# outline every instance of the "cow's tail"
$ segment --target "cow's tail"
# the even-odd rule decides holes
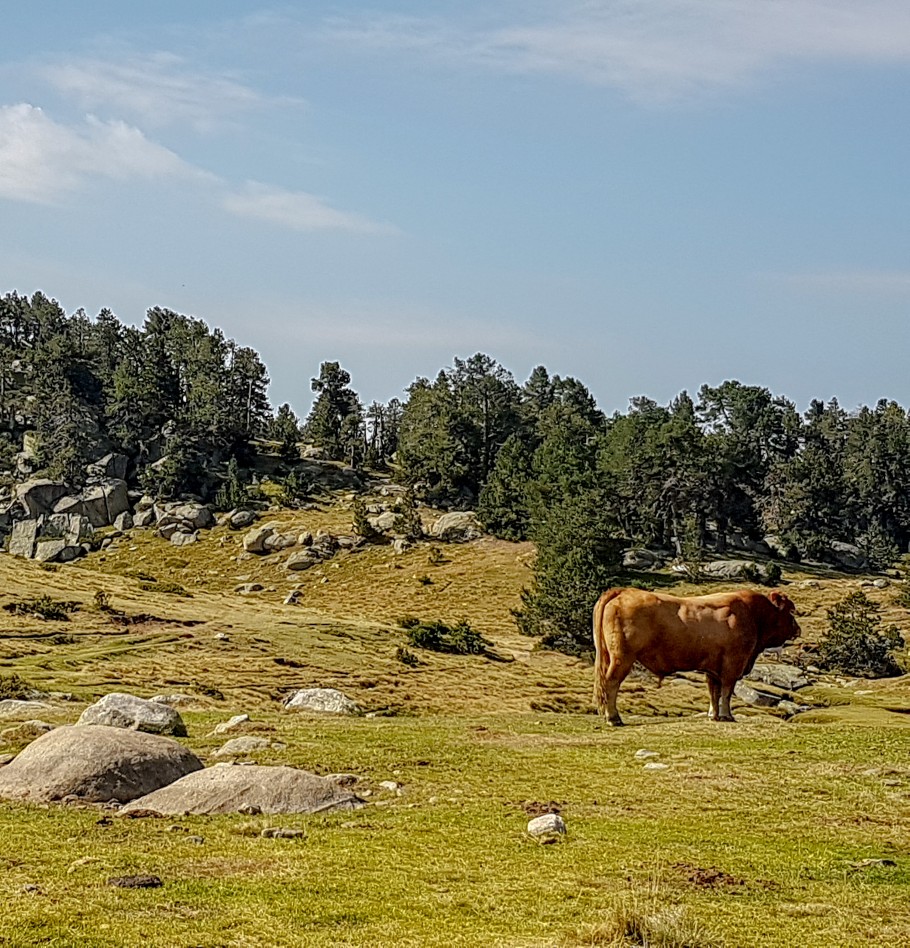
[[[599,598],[593,609],[593,636],[595,648],[594,685],[594,701],[599,713],[604,714],[607,706],[606,693],[607,675],[610,663],[610,656],[606,641],[603,625],[603,618],[606,605],[623,591],[619,587],[605,591]]]

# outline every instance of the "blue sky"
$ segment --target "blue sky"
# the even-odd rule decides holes
[[[310,380],[323,360],[341,361],[365,401],[401,396],[409,382],[480,350],[498,359],[522,382],[536,364],[584,380],[607,412],[643,393],[665,403],[681,390],[734,377],[788,395],[804,408],[812,397],[836,397],[848,408],[886,396],[910,405],[910,378],[905,365],[910,337],[910,5],[903,0],[567,0],[258,4],[234,2],[0,2],[0,292],[44,290],[69,310],[111,308],[125,322],[139,323],[155,304],[200,317],[262,353],[272,376],[271,399],[308,410]]]

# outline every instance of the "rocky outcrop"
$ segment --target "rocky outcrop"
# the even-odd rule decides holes
[[[41,515],[52,513],[57,502],[68,493],[66,485],[61,482],[44,479],[32,479],[17,486],[16,493],[17,499],[27,512],[30,518],[36,518]]]
[[[178,743],[168,738],[112,727],[83,728],[67,726],[54,729],[29,744],[15,759],[0,770],[0,798],[41,803],[73,798],[86,802],[129,801],[152,792],[202,768],[201,760]]]
[[[109,453],[86,467],[86,475],[91,479],[103,480],[108,479],[126,480],[129,464],[129,458],[125,455],[118,453]]]
[[[107,478],[97,483],[89,486],[77,494],[64,496],[57,500],[53,510],[57,513],[77,514],[87,517],[92,526],[96,528],[112,525],[118,516],[129,509],[127,485],[123,479]]]
[[[14,555],[36,559],[43,562],[67,562],[82,556],[87,550],[87,545],[94,531],[88,519],[78,514],[40,515],[37,519],[19,521],[13,525],[8,551]]]
[[[168,734],[178,736],[186,736],[186,728],[180,715],[177,711],[165,704],[122,693],[109,693],[85,710],[76,724],[83,726],[89,725],[94,726],[99,725],[136,730],[153,734]]]
[[[357,796],[330,780],[291,767],[219,765],[192,773],[161,789],[135,800],[120,812],[127,815],[134,810],[149,811],[163,815],[211,815],[243,812],[268,814],[307,813],[357,809],[364,804]]]

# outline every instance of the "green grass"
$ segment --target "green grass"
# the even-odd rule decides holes
[[[282,571],[284,556],[242,557],[239,535],[219,528],[181,550],[140,531],[85,560],[50,573],[33,563],[0,557],[0,606],[45,596],[81,603],[64,626],[29,614],[0,613],[0,675],[18,674],[33,687],[76,693],[78,699],[45,716],[53,723],[75,722],[86,701],[110,691],[195,693],[200,703],[184,714],[190,735],[184,742],[208,761],[225,739],[211,736],[213,725],[243,711],[254,719],[245,729],[288,745],[256,754],[256,761],[359,775],[370,805],[354,813],[314,816],[107,820],[99,810],[0,804],[0,946],[100,946],[523,946],[642,945],[645,930],[654,948],[760,948],[910,945],[910,684],[908,678],[843,685],[832,679],[802,693],[821,707],[786,723],[769,712],[740,708],[734,726],[706,722],[703,683],[665,682],[634,673],[621,689],[620,705],[631,727],[609,730],[590,712],[591,667],[566,656],[534,650],[534,642],[517,634],[509,612],[529,575],[532,547],[487,539],[433,555],[425,545],[398,557],[386,546],[346,555],[297,576]],[[419,665],[407,666],[397,656],[409,642],[395,620],[407,614],[451,624],[464,618],[492,643],[493,658],[419,651]],[[276,700],[294,687],[337,686],[378,718],[317,718],[282,712]],[[807,641],[818,639],[829,606],[858,586],[855,578],[826,575],[817,589],[790,585]],[[555,804],[569,824],[567,839],[540,846],[525,834],[527,820]],[[275,516],[288,530],[349,528],[350,512],[337,508]],[[165,885],[151,890],[114,889],[105,880],[133,873],[157,874]],[[909,625],[891,590],[871,590],[888,622]],[[649,774],[633,755],[640,748],[655,750],[670,769]],[[298,841],[259,838],[269,824],[306,830]],[[260,582],[266,590],[252,597],[233,593],[240,581]],[[877,857],[897,865],[854,870],[852,864]],[[300,586],[302,606],[281,604],[290,587]],[[378,789],[384,779],[403,784],[401,797]],[[23,744],[11,738],[0,753],[16,753]]]
[[[682,907],[710,939],[740,948],[878,944],[901,945],[910,929],[906,732],[898,729],[797,727],[767,718],[723,728],[706,722],[668,721],[615,731],[586,716],[528,715],[334,721],[272,714],[267,722],[290,747],[262,759],[320,770],[358,772],[367,788],[392,778],[405,788],[401,797],[377,791],[361,812],[311,817],[207,818],[120,820],[101,826],[98,811],[0,806],[0,896],[4,905],[0,944],[97,945],[528,945],[585,944],[615,909]],[[541,847],[524,834],[527,819],[552,802],[559,807],[570,828],[565,842]],[[109,889],[107,877],[152,872],[164,880],[162,889],[136,891]],[[647,774],[633,753],[642,746],[657,751],[671,770]],[[303,840],[262,840],[259,829],[276,824],[305,829]],[[868,858],[893,858],[898,866],[853,871],[850,864]],[[204,734],[216,717],[189,715],[190,733]],[[201,752],[216,746],[216,739],[190,739]]]

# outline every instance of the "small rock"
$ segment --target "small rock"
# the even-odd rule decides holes
[[[400,784],[394,781],[382,781],[379,785],[380,788],[390,792],[394,792],[400,789]]]
[[[559,814],[551,813],[547,813],[530,820],[527,825],[527,831],[530,835],[538,838],[567,833],[567,828],[564,820]]]
[[[40,887],[35,884],[27,883],[21,887],[20,891],[25,894],[36,894],[41,892]]]
[[[214,639],[218,641],[229,641],[230,637],[226,633],[222,632],[218,632],[213,635]]]
[[[299,829],[284,828],[276,827],[270,827],[262,830],[260,835],[264,838],[294,839],[304,836],[304,831]]]
[[[360,713],[359,706],[337,689],[327,688],[311,688],[298,690],[284,699],[284,707],[289,710],[303,710],[329,713],[355,715]]]
[[[247,595],[259,592],[264,589],[263,585],[259,583],[243,583],[235,587],[235,592],[242,595]]]
[[[225,743],[222,747],[215,751],[213,756],[219,757],[228,756],[240,756],[245,755],[266,749],[270,746],[270,742],[266,739],[253,736],[245,736],[232,739]]]
[[[649,762],[644,765],[643,770],[649,772],[654,772],[667,770],[669,769],[669,765],[665,763],[653,762]]]
[[[262,811],[259,806],[251,804],[247,804],[238,809],[238,813],[249,816],[261,815]]]
[[[890,584],[889,580],[885,578],[879,578],[873,581],[873,585],[875,588],[882,589],[887,588]]]
[[[644,749],[639,749],[634,755],[635,758],[641,760],[645,760],[658,757],[660,756],[658,752],[653,751]]]
[[[232,717],[227,721],[219,724],[215,727],[212,733],[215,735],[219,735],[231,732],[251,720],[248,714],[239,714]]]
[[[203,837],[196,835],[186,836],[186,842],[198,845],[202,845],[205,843],[205,839]]]
[[[348,787],[356,785],[359,781],[359,777],[353,774],[345,773],[336,773],[332,774],[326,775],[326,779],[330,780],[339,786],[344,787]]]
[[[300,600],[301,594],[300,590],[293,590],[285,597],[284,602],[285,605],[295,605],[299,604]]]

